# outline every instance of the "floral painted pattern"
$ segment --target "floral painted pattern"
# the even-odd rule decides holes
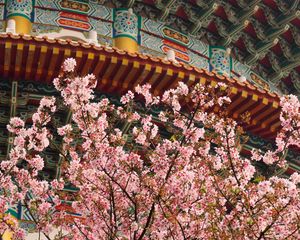
[[[211,46],[209,47],[210,67],[211,72],[213,70],[220,74],[224,74],[230,76],[231,71],[232,67],[232,62],[231,57],[226,55],[226,49],[221,47],[217,47]]]
[[[140,21],[138,16],[134,14],[130,14],[127,10],[117,10],[115,11],[114,20],[114,37],[126,36],[132,38],[136,41],[138,41],[139,29],[139,21]]]
[[[6,8],[7,14],[8,17],[14,15],[20,15],[25,17],[29,19],[31,19],[31,14],[33,9],[32,0],[7,0],[6,4]]]

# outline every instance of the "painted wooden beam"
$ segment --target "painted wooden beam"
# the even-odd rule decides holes
[[[251,51],[253,53],[247,57],[246,57],[245,61],[247,65],[251,65],[257,61],[259,59],[265,56],[265,55],[269,50],[272,47],[276,45],[279,41],[279,40],[280,39],[276,38],[272,41],[260,42],[256,45],[256,49]]]
[[[203,27],[207,27],[204,25],[207,25],[209,20],[212,15],[216,10],[219,6],[219,4],[217,3],[212,3],[208,8],[204,9],[204,11],[199,14],[199,18],[197,19],[192,19],[192,20],[195,24],[193,28],[191,30],[191,34],[195,34]]]

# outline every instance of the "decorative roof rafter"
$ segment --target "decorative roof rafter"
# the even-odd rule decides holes
[[[209,6],[203,9],[200,13],[198,18],[197,19],[193,19],[191,20],[195,23],[194,24],[193,28],[192,28],[190,33],[193,34],[197,33],[201,28],[203,28],[207,27],[208,23],[211,21],[213,16],[212,15],[218,7],[219,5],[218,3],[214,3]]]
[[[300,0],[274,0],[270,1],[262,0],[193,0],[186,1],[182,0],[151,0],[146,1],[142,0],[126,0],[127,6],[141,9],[143,5],[145,7],[137,12],[145,16],[153,19],[162,21],[168,26],[173,28],[178,31],[194,37],[208,44],[227,47],[232,49],[233,57],[257,71],[266,80],[272,83],[280,81],[280,77],[285,82],[279,86],[287,86],[287,89],[293,91],[291,84],[297,84],[290,77],[286,78],[293,71],[300,73],[297,63],[300,50]],[[285,90],[280,87],[283,92]],[[300,92],[296,93],[300,96]]]

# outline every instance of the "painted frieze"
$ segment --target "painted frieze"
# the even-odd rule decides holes
[[[59,6],[61,10],[70,11],[81,14],[83,14],[87,15],[90,11],[90,6],[88,2],[79,1],[71,0],[61,0],[59,1],[58,2]]]
[[[6,17],[17,16],[22,16],[30,20],[32,19],[33,5],[33,1],[31,0],[6,0]]]
[[[143,31],[141,31],[141,46],[145,47],[146,48],[151,49],[158,52],[161,52],[161,48],[163,45],[163,44],[160,38],[154,36],[147,33]]]
[[[112,31],[113,27],[111,26],[114,25],[110,22],[105,22],[98,19],[93,18],[89,18],[89,22],[93,29],[93,30],[97,31],[98,35],[100,35],[108,37],[112,37]]]
[[[190,57],[188,54],[188,49],[184,46],[180,45],[175,42],[165,39],[162,40],[163,44],[162,48],[161,48],[164,53],[166,53],[170,50],[172,50],[175,52],[175,56],[177,60],[182,61],[188,63],[191,61]]]
[[[123,37],[128,37],[134,40],[139,43],[140,43],[140,34],[139,34],[141,26],[141,17],[138,16],[132,12],[131,12],[127,9],[114,9],[113,12],[113,36],[114,38]]]
[[[40,7],[49,9],[53,9],[58,10],[59,8],[57,4],[57,0],[47,1],[49,0],[35,0],[35,7]]]
[[[171,41],[175,42],[179,44],[187,47],[189,45],[190,41],[189,37],[186,35],[177,31],[166,26],[165,25],[162,29],[163,37]]]
[[[112,21],[112,9],[106,7],[102,5],[97,1],[90,1],[89,3],[91,10],[88,15],[92,17],[99,18],[103,19],[104,20]]]
[[[201,41],[197,39],[190,37],[190,43],[188,47],[190,49],[204,56],[208,57],[208,45]]]
[[[198,54],[196,54],[196,53],[189,50],[188,53],[189,57],[190,55],[191,60],[190,64],[197,67],[201,69],[205,69],[205,70],[209,71],[209,63],[208,59],[203,57]]]
[[[101,1],[97,0],[83,1],[85,0],[55,0],[51,1],[45,0],[35,0],[35,14],[33,30],[38,33],[44,33],[49,29],[50,32],[57,31],[62,28],[86,32],[92,30],[96,30],[98,34],[98,38],[101,44],[112,44],[112,38],[123,37],[129,37],[133,39],[141,45],[140,51],[144,53],[152,53],[158,56],[165,56],[169,50],[173,50],[177,60],[183,62],[202,68],[209,70],[214,70],[221,74],[233,75],[237,77],[244,76],[249,81],[263,88],[269,87],[265,80],[251,70],[249,66],[243,64],[237,60],[234,60],[226,54],[226,50],[222,47],[208,45],[191,35],[184,34],[167,26],[162,22],[140,17],[127,9],[113,9],[103,6]],[[0,20],[1,18],[1,1],[5,1],[0,0]],[[8,2],[17,2],[12,0],[6,0]],[[19,0],[25,4],[26,0]]]
[[[112,23],[107,21],[102,21],[99,19],[92,18],[85,15],[72,12],[60,11],[55,11],[37,8],[36,7],[35,14],[35,23],[56,26],[62,28],[68,28],[73,30],[84,31],[84,32],[92,30],[96,30],[98,34],[105,36],[112,36]]]
[[[55,11],[48,10],[37,8],[35,10],[35,17],[34,22],[37,23],[45,24],[54,26],[58,26],[57,22],[56,21],[58,18],[58,13],[59,12]]]
[[[112,19],[111,9],[108,8],[102,5],[97,1],[93,1],[73,0],[51,0],[53,1],[45,0],[36,0],[36,2],[35,6],[54,10],[63,11],[68,11],[89,16],[103,19],[108,20],[112,20],[111,17]]]
[[[209,64],[210,62],[209,69],[210,71],[214,71],[213,70],[219,74],[224,75],[230,76],[231,75],[232,65],[232,60],[230,56],[231,55],[228,55],[225,48],[224,47],[214,46],[209,46]]]
[[[69,28],[82,31],[88,31],[92,30],[92,27],[90,23],[89,22],[89,18],[85,15],[69,12],[59,12],[58,17],[56,20],[57,23],[60,27]]]
[[[188,54],[188,50],[187,46],[189,45],[190,41],[188,36],[177,31],[166,26],[165,26],[161,28],[163,38],[162,42],[163,44],[162,48],[161,48],[164,53],[166,53],[170,50],[172,50],[175,52],[175,56],[177,60],[187,63],[190,63],[191,59],[189,55]]]
[[[163,37],[161,30],[164,26],[164,24],[163,23],[158,21],[154,21],[150,19],[146,18],[143,18],[143,25],[142,30],[153,34],[159,37]]]
[[[198,67],[201,66],[207,68],[207,60],[203,57],[208,57],[208,46],[202,42],[187,35],[179,32],[169,27],[165,26],[162,22],[158,22],[148,19],[143,19],[142,37],[142,41],[141,45],[152,48],[155,48],[156,51],[158,47],[162,53],[166,53],[169,49],[173,50],[178,61],[182,61],[186,63],[192,64]],[[152,33],[150,34],[144,34],[146,33]],[[199,53],[198,55],[195,53]]]

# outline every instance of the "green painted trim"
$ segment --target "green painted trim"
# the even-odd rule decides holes
[[[27,19],[31,22],[31,19],[27,16],[25,14],[17,13],[14,13],[7,15],[7,18],[15,16],[19,16],[23,17]]]
[[[116,9],[113,9],[112,13],[112,17],[113,23],[115,21],[116,11]]]
[[[73,10],[69,8],[65,8],[61,7],[61,9],[62,11],[71,12],[83,15],[87,15],[85,16],[89,17],[88,12],[84,12]]]
[[[126,34],[122,34],[118,35],[119,36],[112,38],[115,39],[122,37],[125,37],[133,39],[134,41],[138,43],[138,40],[131,36]]]
[[[18,218],[18,213],[15,211],[11,209],[8,209],[6,213],[8,213],[15,217],[16,218]]]
[[[138,18],[138,36],[140,34],[140,30],[142,26],[142,17],[138,15],[136,15]]]

